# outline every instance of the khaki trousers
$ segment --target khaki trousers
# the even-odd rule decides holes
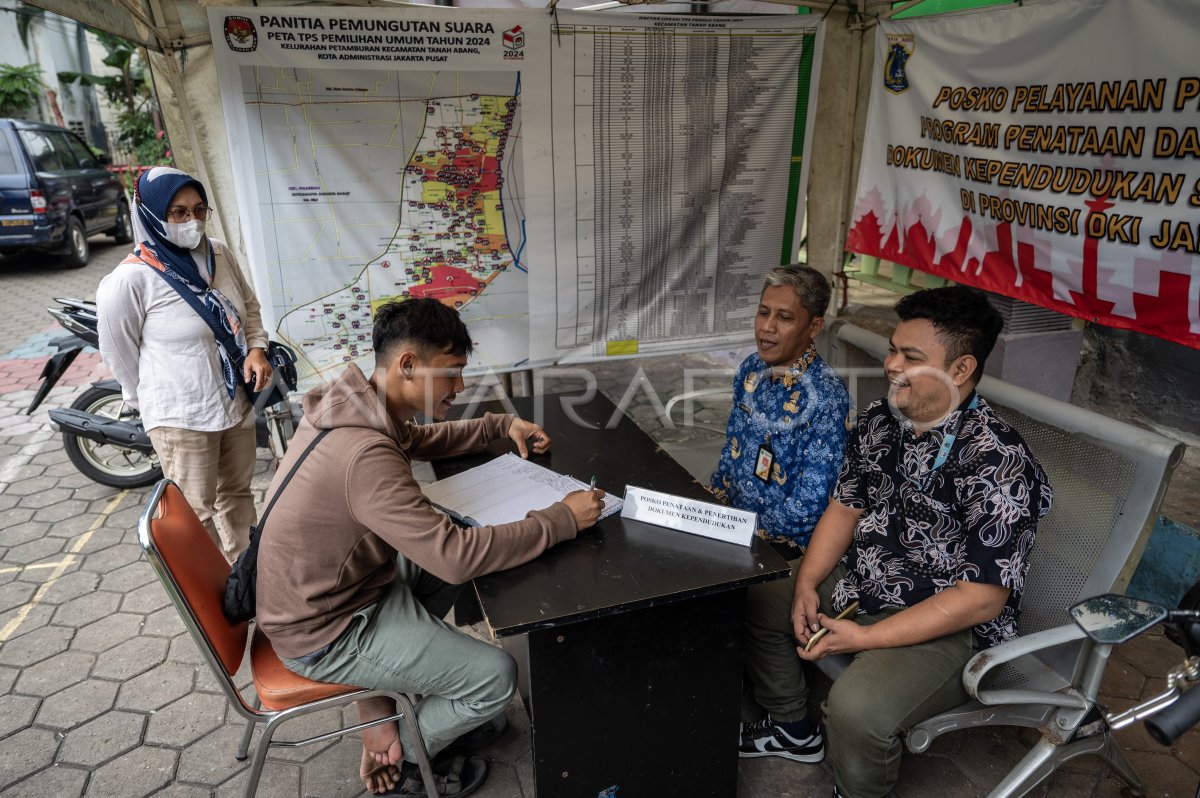
[[[256,456],[254,414],[250,413],[242,424],[222,431],[208,432],[169,427],[157,427],[147,432],[159,457],[164,476],[176,483],[227,560],[232,563],[249,544],[249,529],[257,521],[251,485]]]
[[[963,667],[976,652],[973,632],[969,629],[908,647],[859,652],[834,683],[823,709],[829,760],[840,793],[848,798],[874,798],[886,796],[897,781],[905,731],[919,722],[968,700],[961,678]],[[756,585],[748,591],[746,626],[746,669],[757,702],[778,722],[796,721],[808,716],[808,693],[800,658],[796,655],[790,615],[799,560],[792,562],[792,577]],[[818,588],[822,611],[830,615],[831,592],[846,570],[840,564]],[[860,615],[854,620],[861,625],[875,624],[899,610],[889,610],[871,615]]]

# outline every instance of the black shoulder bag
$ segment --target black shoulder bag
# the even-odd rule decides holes
[[[282,482],[272,498],[257,525],[251,528],[249,545],[239,556],[232,567],[226,581],[222,605],[223,614],[231,623],[239,623],[251,620],[256,614],[256,584],[258,551],[261,532],[272,508],[302,463],[316,446],[331,430],[326,429],[319,432],[302,453]]]

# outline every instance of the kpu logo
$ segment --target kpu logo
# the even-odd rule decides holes
[[[522,27],[518,25],[502,33],[503,58],[507,60],[523,60],[524,56],[523,51],[525,44],[525,33]]]
[[[252,52],[256,50],[258,40],[256,28],[250,18],[242,16],[226,16],[224,26],[224,35],[230,49],[237,52]]]

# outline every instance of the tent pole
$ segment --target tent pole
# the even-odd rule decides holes
[[[893,7],[886,11],[878,15],[878,19],[890,19],[896,15],[912,8],[925,2],[927,0],[909,0],[901,5]]]
[[[161,47],[166,45],[166,38],[161,31],[161,28],[149,20],[140,9],[134,4],[133,0],[118,0],[118,4],[123,8],[138,21],[148,28],[158,41]]]
[[[212,191],[213,187],[197,137],[195,123],[190,104],[186,95],[177,54],[187,48],[177,49],[174,45],[163,42],[163,56],[167,66],[167,78],[181,115],[198,178],[208,191]],[[151,9],[156,20],[162,25],[165,20],[159,0],[150,0]]]
[[[853,212],[854,190],[852,185],[854,157],[859,126],[858,113],[859,86],[861,77],[861,67],[864,35],[866,31],[860,23],[865,14],[866,0],[857,0],[856,5],[860,24],[852,24],[853,36],[851,43],[849,91],[848,104],[853,122],[852,126],[851,145],[845,148],[842,167],[843,179],[838,214],[838,234],[839,250],[842,254],[842,260],[835,268],[835,273],[843,273],[845,260],[844,249],[847,233],[849,219]]]

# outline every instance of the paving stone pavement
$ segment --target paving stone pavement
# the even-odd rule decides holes
[[[89,266],[72,272],[28,257],[1,259],[0,366],[0,793],[4,796],[94,796],[101,798],[236,796],[244,789],[247,765],[232,757],[242,724],[227,705],[136,544],[135,524],[148,490],[121,492],[91,483],[73,468],[41,410],[30,418],[23,415],[56,327],[44,310],[54,296],[93,296],[96,283],[125,253],[97,238]],[[724,387],[743,352],[732,351],[678,358],[658,358],[605,364],[593,370],[599,387],[637,422],[697,474],[714,459],[726,411],[718,401],[694,408],[694,425],[673,428],[664,422],[663,405],[685,388]],[[951,734],[938,740],[926,755],[905,757],[897,796],[981,796],[1016,762],[1035,735],[1001,730]],[[350,738],[272,755],[258,793],[263,796],[337,796],[362,794],[356,777],[359,743]],[[1192,732],[1173,749],[1162,749],[1135,726],[1116,735],[1154,796],[1194,795],[1200,766],[1200,733]],[[1104,687],[1110,704],[1121,709],[1163,688],[1162,674],[1180,659],[1179,650],[1160,635],[1144,635],[1117,650]],[[487,752],[492,770],[481,798],[533,798],[529,721],[518,699],[509,709],[513,732]],[[740,763],[739,797],[829,795],[833,783],[828,768],[767,759]],[[1034,794],[1060,796],[1117,796],[1122,790],[1093,760],[1084,760],[1060,772]],[[43,408],[64,406],[89,382],[105,373],[94,356],[73,367],[81,371],[50,395]],[[268,454],[261,450],[253,484],[260,500],[272,472]],[[577,377],[549,375],[545,387],[575,391],[587,386]],[[286,734],[299,736],[340,713],[300,720]],[[235,681],[245,690],[251,681],[244,664]],[[640,368],[649,380],[638,387],[633,381]]]

